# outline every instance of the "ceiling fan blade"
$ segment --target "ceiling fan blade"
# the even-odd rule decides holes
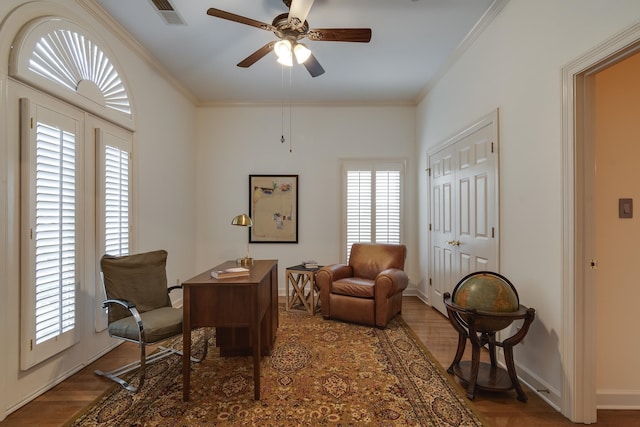
[[[272,51],[275,42],[270,42],[265,45],[259,49],[237,64],[237,66],[245,68],[249,67],[266,55]]]
[[[312,77],[316,77],[322,75],[325,71],[321,65],[317,60],[313,54],[310,55],[310,56],[303,64],[308,71]]]
[[[313,4],[315,0],[291,0],[290,8],[289,9],[288,22],[292,24],[296,28],[300,27],[304,23]]]
[[[319,41],[331,41],[354,42],[368,43],[371,38],[372,32],[370,28],[336,28],[332,29],[315,29],[309,30],[307,36],[310,40]]]
[[[235,14],[217,9],[213,8],[209,8],[206,13],[211,16],[220,18],[247,25],[262,29],[269,31],[274,31],[275,29],[273,25]]]

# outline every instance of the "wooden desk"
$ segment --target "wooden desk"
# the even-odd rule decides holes
[[[249,276],[232,279],[213,279],[210,274],[212,270],[220,270],[236,266],[235,261],[228,261],[204,272],[182,283],[183,289],[183,400],[188,402],[190,393],[191,347],[191,331],[196,328],[216,326],[216,345],[220,347],[220,356],[253,355],[254,373],[254,398],[260,400],[260,357],[271,353],[275,339],[278,322],[278,285],[277,260],[255,260]]]

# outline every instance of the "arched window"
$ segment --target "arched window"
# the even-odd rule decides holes
[[[78,326],[94,321],[97,332],[104,328],[105,314],[100,305],[102,297],[99,277],[89,277],[98,270],[96,259],[107,252],[117,255],[127,254],[130,249],[131,203],[130,179],[132,174],[133,116],[129,93],[117,65],[97,37],[69,19],[48,16],[32,20],[24,26],[14,39],[10,56],[9,73],[12,78],[23,83],[18,91],[20,95],[21,181],[20,207],[21,213],[21,344],[20,355],[21,369],[26,370],[71,347],[81,339]],[[95,313],[77,309],[80,295],[95,295]]]
[[[14,42],[9,65],[9,74],[13,77],[60,97],[77,106],[131,129],[133,117],[131,103],[126,86],[113,60],[94,36],[75,23],[63,18],[44,17],[36,20],[23,28]]]

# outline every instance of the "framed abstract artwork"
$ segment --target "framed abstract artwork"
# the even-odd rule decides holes
[[[298,243],[298,175],[249,175],[250,216],[253,222],[253,226],[249,228],[249,243]]]

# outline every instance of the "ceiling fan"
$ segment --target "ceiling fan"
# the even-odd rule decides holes
[[[280,40],[270,42],[263,46],[236,65],[245,68],[249,67],[273,50],[278,55],[278,62],[284,65],[292,66],[294,56],[298,63],[302,63],[313,78],[326,72],[308,48],[298,41],[304,38],[314,41],[335,41],[368,43],[371,38],[371,28],[346,28],[310,29],[306,18],[315,0],[283,0],[284,4],[289,8],[289,12],[278,15],[273,20],[272,25],[228,12],[213,8],[207,10],[208,15],[240,23],[273,32]]]

